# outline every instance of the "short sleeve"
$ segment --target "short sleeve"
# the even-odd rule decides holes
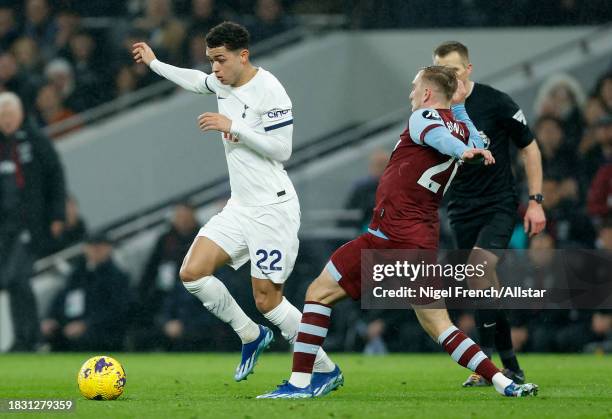
[[[533,141],[534,136],[527,123],[526,117],[521,109],[508,94],[502,93],[500,97],[500,106],[498,110],[503,130],[506,130],[514,144],[519,148],[523,148],[529,145]]]
[[[432,109],[420,109],[412,113],[409,120],[409,132],[412,140],[418,144],[424,144],[424,136],[432,129],[440,126],[444,126],[442,119],[436,110]]]

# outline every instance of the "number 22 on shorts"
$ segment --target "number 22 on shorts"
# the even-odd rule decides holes
[[[268,252],[267,250],[263,249],[258,249],[256,254],[258,258],[256,265],[263,273],[264,270],[275,271],[281,271],[282,267],[278,265],[282,258],[282,254],[280,250],[274,249]],[[269,260],[269,267],[267,264]]]

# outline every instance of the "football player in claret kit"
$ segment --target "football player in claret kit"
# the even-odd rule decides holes
[[[457,247],[461,249],[479,249],[471,254],[478,259],[474,264],[487,260],[486,281],[469,282],[470,286],[483,288],[499,285],[495,267],[507,247],[514,229],[518,202],[511,165],[510,141],[516,146],[523,161],[529,190],[529,205],[524,217],[524,231],[532,237],[544,229],[546,220],[542,205],[542,168],[540,151],[521,109],[508,95],[487,85],[476,83],[470,80],[472,70],[467,47],[459,42],[451,41],[439,45],[434,51],[433,57],[435,65],[443,65],[455,69],[458,78],[464,82],[468,91],[465,106],[472,120],[488,141],[487,147],[496,157],[496,166],[468,165],[461,167],[449,192],[448,212]],[[524,382],[525,378],[513,350],[510,324],[504,309],[476,309],[476,321],[483,352],[490,357],[495,346],[505,367],[504,374],[518,383]],[[462,385],[466,387],[491,385],[489,381],[477,374],[471,374]],[[496,300],[482,300],[483,306],[497,306]]]
[[[134,45],[133,54],[136,61],[147,65],[159,75],[194,93],[216,95],[219,113],[208,112],[197,117],[201,131],[218,131],[224,146],[230,179],[231,197],[224,209],[212,218],[199,232],[185,258],[180,271],[180,276],[187,290],[201,301],[208,310],[232,327],[242,341],[242,357],[234,375],[236,381],[244,380],[252,372],[260,354],[272,341],[273,335],[270,329],[252,321],[238,305],[223,283],[213,275],[225,263],[236,269],[251,260],[251,280],[256,306],[270,322],[279,327],[283,336],[291,343],[295,340],[301,316],[301,312],[283,296],[283,285],[293,269],[299,246],[300,207],[296,193],[282,163],[290,158],[292,147],[293,118],[291,101],[282,85],[274,75],[262,68],[253,66],[249,59],[249,33],[243,26],[230,22],[224,22],[211,29],[206,36],[206,53],[212,65],[212,74],[190,69],[179,68],[159,61],[149,46],[141,42]],[[314,383],[319,379],[324,382],[336,367],[321,349],[315,363]]]
[[[320,275],[308,288],[298,335],[294,348],[292,373],[289,379],[270,392],[257,398],[307,398],[325,395],[343,384],[343,377],[338,367],[325,388],[313,385],[312,374],[315,357],[327,334],[333,304],[348,296],[358,300],[361,296],[361,267],[360,254],[362,249],[437,249],[439,224],[437,212],[441,198],[456,172],[459,161],[477,163],[481,161],[486,165],[495,163],[492,154],[483,148],[483,141],[468,116],[463,104],[466,94],[465,87],[457,80],[454,70],[439,65],[422,69],[415,78],[410,96],[413,111],[406,130],[402,133],[378,186],[374,213],[368,232],[337,249]],[[452,324],[445,308],[426,308],[414,305],[417,317],[424,330],[446,350],[456,362],[486,377],[493,382],[497,391],[503,395],[513,397],[532,395],[538,391],[535,384],[518,385],[503,375],[472,340]]]

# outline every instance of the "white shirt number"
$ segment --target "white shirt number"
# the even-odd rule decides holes
[[[433,180],[432,177],[447,170],[456,160],[455,158],[450,158],[449,160],[440,164],[433,166],[425,171],[423,173],[417,182],[420,185],[434,193],[437,193],[441,185],[441,184]],[[445,194],[452,181],[456,174],[459,165],[454,165],[454,167],[445,188],[444,187],[443,195]]]

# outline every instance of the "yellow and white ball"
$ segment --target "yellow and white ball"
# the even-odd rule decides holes
[[[126,382],[126,374],[121,364],[116,360],[107,356],[96,356],[89,359],[84,363],[79,371],[77,379],[80,392],[85,398],[93,400],[113,400],[119,397],[123,393]]]

